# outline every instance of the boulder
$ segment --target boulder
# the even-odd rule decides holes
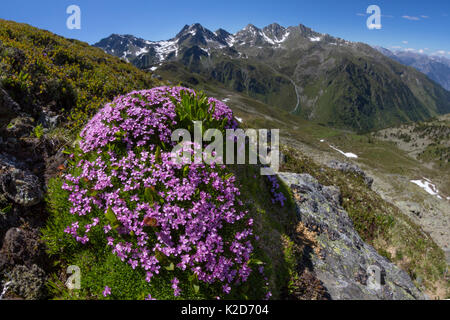
[[[20,214],[19,209],[11,207],[8,203],[7,206],[3,207],[1,211],[0,212],[0,249],[2,245],[4,237],[7,231],[11,228],[20,224]],[[5,207],[9,209],[10,210],[4,210]]]
[[[346,162],[342,162],[335,160],[330,160],[332,161],[328,162],[327,166],[333,169],[341,171],[345,173],[352,173],[362,177],[363,178],[366,185],[370,188],[372,187],[373,182],[373,178],[366,175],[366,174],[358,165]]]
[[[332,299],[366,300],[370,299],[383,300],[426,299],[426,295],[416,288],[407,273],[376,252],[374,248],[363,241],[356,231],[348,214],[339,204],[336,187],[324,187],[314,178],[308,174],[280,173],[278,175],[292,190],[296,204],[298,218],[308,229],[317,231],[317,240],[320,245],[320,254],[311,254],[311,262],[317,277],[324,285]]]
[[[46,298],[46,290],[45,286],[46,280],[46,275],[44,271],[35,264],[30,267],[19,265],[15,266],[11,273],[11,283],[8,291],[9,291],[27,300],[41,300]]]
[[[39,264],[43,262],[44,256],[44,247],[39,238],[38,232],[29,231],[14,227],[7,231],[3,241],[1,252],[5,257],[10,265],[23,265],[30,266],[33,264]]]
[[[14,202],[22,206],[29,207],[38,204],[43,198],[43,192],[41,188],[41,184],[37,176],[24,170],[13,168],[8,170],[0,175],[0,185],[2,188],[4,194]]]

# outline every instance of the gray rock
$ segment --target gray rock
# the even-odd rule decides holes
[[[342,162],[335,160],[330,160],[332,161],[328,162],[327,166],[333,169],[341,171],[345,173],[352,173],[361,176],[364,180],[365,184],[370,188],[372,187],[373,182],[373,178],[366,175],[366,174],[358,165],[346,162]]]
[[[6,134],[11,137],[20,138],[22,137],[29,136],[32,131],[34,127],[34,119],[30,117],[19,117],[12,119],[10,123],[8,125],[6,130]]]
[[[9,169],[17,168],[22,169],[25,167],[24,163],[23,163],[15,158],[14,156],[6,154],[1,154],[0,152],[0,172],[3,171],[5,171]]]
[[[11,280],[12,282],[9,289],[12,292],[27,300],[40,300],[46,298],[45,281],[46,283],[46,275],[44,271],[35,264],[30,267],[19,265],[15,266],[11,273]]]
[[[363,241],[355,230],[352,222],[347,213],[338,203],[337,188],[333,187],[324,187],[314,178],[308,174],[280,173],[278,175],[291,189],[294,195],[298,194],[296,202],[298,217],[310,230],[317,230],[317,239],[321,248],[320,256],[316,254],[311,254],[311,260],[315,274],[326,288],[332,299],[370,300],[375,299],[385,300],[422,299],[428,298],[417,289],[406,272],[400,269],[384,257],[378,254],[374,248]],[[371,276],[375,272],[379,277]]]
[[[35,175],[23,170],[15,168],[8,170],[0,175],[0,183],[3,191],[6,196],[16,203],[23,206],[28,207],[38,204],[42,200],[43,196],[43,192],[41,188],[41,184],[39,180]]]
[[[1,247],[6,233],[11,227],[18,226],[20,221],[20,217],[19,212],[16,208],[11,208],[8,212],[0,211],[0,249]]]
[[[0,129],[1,129],[7,125],[11,119],[15,117],[20,111],[20,107],[9,95],[4,89],[0,87]]]
[[[44,258],[44,245],[40,242],[38,233],[17,228],[10,228],[5,235],[1,252],[6,258],[10,265],[23,265],[30,266],[33,264],[41,264]]]
[[[39,119],[39,124],[40,124],[46,129],[51,130],[57,127],[60,122],[61,118],[61,116],[50,112],[43,111]]]
[[[8,260],[5,254],[4,254],[0,252],[0,280],[3,276],[3,274],[5,270],[9,264]]]

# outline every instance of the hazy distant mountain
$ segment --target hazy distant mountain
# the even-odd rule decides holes
[[[150,41],[127,35],[113,35],[95,44],[106,52],[126,59],[142,69],[159,70],[172,73],[175,80],[182,67],[189,72],[200,74],[205,78],[219,81],[229,88],[246,94],[276,107],[284,109],[331,126],[348,128],[364,131],[392,126],[403,122],[424,120],[439,114],[450,112],[450,93],[418,71],[392,60],[366,44],[352,42],[319,33],[302,25],[286,28],[275,23],[260,29],[250,24],[233,35],[222,29],[212,32],[199,24],[187,25],[173,38],[165,41]]]
[[[413,67],[425,74],[431,79],[438,83],[447,90],[450,90],[450,60],[444,57],[436,56],[431,56],[424,54],[417,53],[409,51],[391,51],[387,49],[380,47],[376,47],[377,51],[378,50],[387,56],[405,65]]]

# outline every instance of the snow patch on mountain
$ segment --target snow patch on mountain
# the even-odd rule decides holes
[[[344,155],[345,157],[350,158],[355,158],[355,159],[359,157],[356,154],[352,153],[346,153],[342,151],[331,145],[329,145],[331,148],[340,153]]]
[[[171,41],[162,41],[156,42],[156,46],[155,49],[159,59],[161,61],[165,60],[168,55],[173,52],[177,52],[178,48],[176,39]]]
[[[431,180],[424,177],[423,178],[422,180],[413,180],[409,181],[417,185],[428,193],[434,196],[436,196],[440,199],[442,199],[443,198],[439,195],[439,191],[436,186],[436,185],[431,182]]]

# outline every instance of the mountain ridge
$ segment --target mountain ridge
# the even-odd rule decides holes
[[[439,84],[448,91],[450,91],[450,59],[443,57],[423,54],[406,50],[398,50],[392,51],[382,47],[377,46],[373,47],[385,55],[407,66],[410,66],[427,75],[431,79]]]
[[[211,80],[217,80],[232,90],[243,93],[275,107],[294,112],[304,118],[335,127],[365,132],[413,121],[421,121],[450,111],[450,93],[418,71],[411,69],[391,59],[364,43],[348,41],[315,31],[303,25],[286,27],[273,23],[261,29],[251,24],[232,34],[223,29],[213,32],[196,23],[184,27],[175,37],[165,41],[150,41],[134,37],[114,36],[103,39],[94,45],[109,53],[125,59],[142,69],[154,72],[158,70],[177,69],[172,64],[178,61],[195,74],[200,74]],[[178,76],[175,72],[169,80],[176,81]]]

